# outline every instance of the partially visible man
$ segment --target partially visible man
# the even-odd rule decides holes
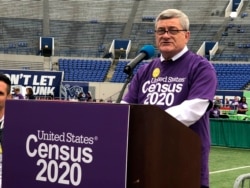
[[[11,82],[9,78],[5,75],[4,74],[0,74],[0,145],[2,142],[2,133],[4,125],[4,120],[5,106],[6,100],[11,98]]]
[[[160,57],[154,59],[149,63],[142,66],[134,76],[128,88],[128,92],[120,103],[134,103],[148,105],[156,105],[181,122],[199,135],[202,143],[201,188],[209,188],[209,167],[208,163],[210,148],[210,134],[209,113],[212,106],[217,84],[217,79],[215,70],[211,63],[205,58],[194,53],[188,49],[187,44],[190,38],[189,20],[186,14],[179,10],[173,9],[166,9],[157,16],[155,23],[155,33],[156,45],[160,53]],[[189,169],[183,169],[188,171]]]

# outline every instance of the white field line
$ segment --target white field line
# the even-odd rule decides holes
[[[236,170],[247,168],[250,168],[250,166],[244,166],[240,167],[234,168],[229,169],[221,170],[211,172],[208,174],[213,174],[225,172]]]

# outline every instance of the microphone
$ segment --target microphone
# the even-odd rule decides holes
[[[155,51],[154,46],[150,45],[145,45],[145,46],[141,48],[140,53],[132,60],[126,65],[123,71],[123,72],[127,74],[131,74],[132,71],[136,66],[138,64],[143,60],[145,60],[149,59],[153,56]]]

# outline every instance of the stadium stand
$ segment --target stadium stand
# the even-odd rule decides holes
[[[242,63],[218,63],[218,62],[213,64],[216,70],[217,74],[218,82],[219,82],[218,89],[223,90],[241,90],[245,89],[248,85],[250,81],[250,64]]]
[[[124,38],[132,40],[133,44],[131,51],[130,58],[133,58],[141,47],[146,44],[154,44],[154,39],[153,35],[154,25],[152,21],[159,12],[165,8],[166,1],[107,1],[66,1],[61,2],[55,1],[48,1],[48,11],[41,2],[37,1],[30,4],[24,1],[16,2],[3,2],[0,7],[2,11],[0,14],[0,22],[2,29],[0,41],[2,45],[0,49],[1,53],[32,55],[38,54],[38,38],[43,35],[48,35],[55,38],[55,56],[100,58],[107,52],[113,39]],[[170,8],[179,8],[186,12],[191,21],[191,25],[190,29],[192,33],[189,48],[194,51],[198,50],[203,41],[222,40],[223,46],[223,38],[219,33],[227,28],[228,18],[224,18],[224,11],[229,1],[224,0],[220,1],[199,1],[199,4],[194,0],[186,2],[169,0],[166,5]],[[245,11],[242,18],[235,19],[231,22],[242,22],[248,15],[248,7],[246,1]],[[28,45],[21,46],[17,44],[23,41]],[[99,50],[100,45],[105,47],[104,51]],[[14,12],[9,15],[4,12]],[[246,20],[242,25],[248,24]],[[248,29],[244,29],[244,35]],[[134,11],[133,7],[138,7]],[[18,6],[18,10],[14,8]]]
[[[86,60],[76,59],[59,59],[58,63],[59,65],[59,69],[60,71],[64,71],[64,80],[67,81],[76,81],[97,82],[102,82],[104,81],[109,70],[111,64],[111,60],[95,60],[89,59],[91,60],[85,59]]]
[[[191,25],[190,24],[191,37],[188,46],[192,51],[196,52],[201,46],[204,41],[219,41],[219,47],[216,53],[211,59],[217,71],[219,82],[218,89],[245,89],[249,87],[249,71],[248,67],[250,44],[248,40],[250,37],[248,17],[250,12],[250,5],[248,1],[244,1],[243,7],[237,18],[225,16],[225,12],[228,5],[228,0],[213,1],[201,0],[198,4],[196,0],[187,1],[175,0],[162,1],[164,0],[150,1],[111,1],[107,0],[103,1],[61,1],[57,0],[53,1],[45,0],[43,4],[42,0],[29,2],[23,1],[12,2],[3,1],[0,6],[0,24],[1,28],[0,35],[0,54],[35,55],[39,55],[39,37],[44,36],[54,37],[55,43],[54,56],[59,57],[53,63],[58,65],[58,70],[64,71],[65,75],[65,80],[76,80],[123,83],[127,76],[123,72],[124,64],[137,55],[142,46],[149,44],[154,44],[154,21],[155,17],[158,13],[166,8],[177,8],[186,12],[190,19]],[[113,60],[112,54],[108,58],[109,62],[106,69],[95,67],[79,66],[77,59],[82,62],[92,59],[91,63],[98,65],[101,58],[110,53],[109,49],[114,39],[128,39],[132,41],[131,48],[128,59],[123,59]],[[0,60],[0,66],[4,68],[13,68],[37,70],[43,70],[44,66],[40,63],[20,61],[14,60],[7,63],[3,60]],[[155,48],[155,57],[159,53]],[[67,63],[61,64],[62,60]],[[237,64],[244,65],[243,68]],[[77,69],[72,69],[72,67],[77,67]],[[68,63],[72,65],[67,67]],[[103,61],[108,59],[103,58]]]
[[[127,76],[123,71],[128,62],[137,55],[142,46],[149,44],[151,45],[155,44],[154,31],[154,21],[158,13],[167,8],[175,8],[183,10],[190,19],[190,26],[191,36],[188,46],[190,50],[197,52],[201,47],[204,41],[218,42],[219,46],[216,54],[211,57],[211,61],[216,71],[218,79],[218,90],[250,90],[250,25],[249,21],[250,9],[250,1],[245,0],[238,16],[236,17],[226,16],[227,5],[232,1],[224,0],[132,0],[123,1],[121,0],[91,0],[93,1],[84,0],[78,1],[45,0],[41,1],[1,1],[0,8],[0,69],[45,70],[45,63],[52,63],[55,68],[49,70],[58,70],[64,72],[64,81],[75,81],[107,83],[109,84],[118,83],[123,84],[126,80]],[[116,39],[124,39],[132,41],[129,57],[114,59],[110,50],[112,41]],[[54,51],[54,55],[51,59],[42,57],[39,48],[39,37],[44,36],[54,37],[55,41]],[[241,174],[235,181],[234,188],[243,187],[250,178],[250,174]],[[135,73],[141,65],[149,62],[144,61],[136,66],[133,73]],[[116,97],[117,93],[112,94],[106,98]],[[158,56],[158,51],[155,47],[155,56]]]

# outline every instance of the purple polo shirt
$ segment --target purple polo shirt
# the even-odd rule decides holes
[[[124,96],[123,100],[129,103],[143,104],[148,105],[156,105],[165,110],[170,107],[181,104],[184,100],[197,99],[197,98],[204,99],[208,99],[209,101],[213,101],[217,85],[217,79],[215,70],[211,63],[206,59],[188,50],[186,53],[176,60],[172,62],[161,62],[159,57],[154,59],[151,62],[141,67],[134,76],[128,88],[128,93]],[[200,136],[202,144],[202,168],[201,181],[202,185],[209,185],[209,180],[208,159],[210,147],[209,117],[209,112],[208,110],[201,119],[189,127]]]

